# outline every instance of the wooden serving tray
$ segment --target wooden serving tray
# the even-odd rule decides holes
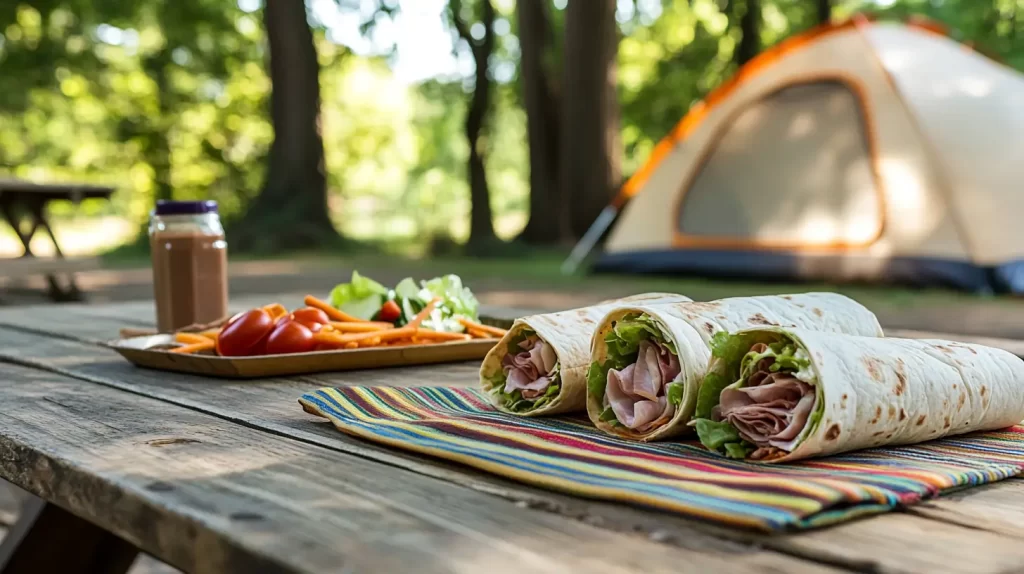
[[[303,353],[246,357],[222,357],[211,354],[178,354],[167,351],[174,343],[174,335],[161,334],[120,339],[110,342],[108,346],[139,367],[223,378],[243,379],[386,367],[443,363],[482,359],[500,339],[486,339],[419,345],[326,351]]]

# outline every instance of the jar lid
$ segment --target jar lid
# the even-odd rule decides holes
[[[218,205],[216,201],[212,200],[194,201],[180,201],[160,200],[156,202],[155,214],[160,216],[169,215],[194,215],[212,213],[217,213],[218,209]]]

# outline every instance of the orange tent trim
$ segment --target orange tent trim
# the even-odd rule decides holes
[[[872,17],[859,14],[844,22],[823,24],[799,35],[794,36],[761,53],[746,64],[732,77],[713,91],[703,100],[694,105],[678,124],[657,144],[647,162],[626,181],[612,202],[612,206],[619,209],[644,186],[657,168],[679,142],[688,137],[703,121],[713,108],[731,95],[740,85],[788,55],[826,36],[865,25],[874,20]],[[907,25],[934,33],[948,35],[944,26],[924,18],[914,18]]]
[[[826,72],[810,74],[794,78],[778,86],[766,96],[792,86],[827,81],[839,82],[854,96],[861,115],[861,124],[870,161],[871,175],[875,185],[875,192],[878,198],[878,225],[872,236],[858,243],[839,241],[811,244],[769,240],[754,240],[720,236],[703,236],[684,233],[676,225],[672,243],[676,247],[766,250],[778,249],[799,250],[843,251],[868,247],[880,239],[885,231],[887,216],[885,185],[880,172],[877,137],[873,113],[865,88],[858,79],[843,73]],[[741,108],[720,125],[705,150],[691,176],[680,189],[673,213],[677,221],[682,214],[687,193],[734,120],[745,110]]]

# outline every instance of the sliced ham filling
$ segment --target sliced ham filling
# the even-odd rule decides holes
[[[760,360],[742,388],[728,388],[722,391],[719,405],[712,411],[712,419],[716,421],[726,420],[736,428],[742,438],[759,448],[749,457],[754,459],[771,458],[780,449],[787,452],[793,449],[815,406],[815,388],[796,378],[792,373],[783,371],[771,372],[770,367],[776,362],[772,356]],[[762,352],[767,348],[762,344],[754,346],[751,351]]]
[[[606,401],[611,407],[619,423],[631,429],[644,432],[670,419],[675,408],[667,401],[666,388],[681,372],[679,359],[662,344],[656,341],[642,340],[639,345],[637,361],[620,370],[609,369],[606,390]]]
[[[519,353],[505,355],[502,361],[503,372],[506,376],[505,393],[511,393],[517,390],[521,391],[523,399],[534,399],[544,395],[552,381],[554,374],[554,368],[557,358],[554,349],[539,338],[531,337],[521,342],[518,346],[522,349]]]

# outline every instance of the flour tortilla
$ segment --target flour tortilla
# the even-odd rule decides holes
[[[494,405],[502,411],[523,416],[540,416],[582,411],[586,408],[586,374],[590,359],[590,339],[597,322],[609,311],[620,305],[683,302],[692,301],[685,296],[665,293],[648,293],[615,300],[603,301],[597,305],[548,314],[540,314],[517,319],[507,333],[485,357],[480,370],[480,383]],[[502,360],[507,353],[508,343],[524,330],[534,331],[540,339],[553,346],[558,360],[561,389],[559,395],[542,407],[523,413],[511,411],[503,405],[497,392],[502,389],[492,385],[489,379],[502,371]]]
[[[984,346],[937,340],[881,339],[815,332],[803,329],[769,328],[744,330],[739,334],[784,334],[809,353],[816,379],[817,408],[824,401],[821,418],[816,425],[807,425],[791,454],[766,462],[783,462],[877,446],[913,444],[946,436],[1010,427],[1024,419],[1024,361],[1009,352]],[[710,369],[721,369],[722,360],[715,358]]]
[[[608,348],[604,338],[612,331],[616,321],[630,314],[647,313],[659,327],[666,340],[673,343],[678,352],[682,371],[677,384],[684,384],[682,401],[676,408],[672,419],[645,432],[641,432],[600,420],[604,397],[587,396],[587,409],[591,421],[602,431],[625,438],[647,442],[692,432],[687,425],[693,414],[700,385],[711,357],[709,346],[711,338],[720,331],[728,332],[760,326],[795,326],[828,332],[845,333],[870,337],[882,337],[883,333],[876,316],[869,310],[850,298],[834,293],[808,293],[789,295],[728,298],[710,302],[643,305],[621,305],[607,314],[596,328],[591,344],[591,363],[603,364],[608,359]]]

